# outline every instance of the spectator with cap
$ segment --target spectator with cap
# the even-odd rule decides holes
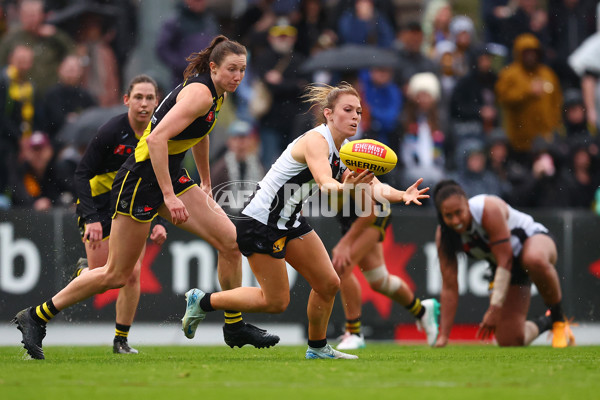
[[[475,50],[476,42],[476,34],[473,22],[468,16],[462,15],[452,18],[450,25],[450,38],[456,47],[453,57],[453,65],[456,76],[461,77],[465,75],[469,72]]]
[[[250,108],[258,122],[261,145],[261,162],[265,167],[269,167],[281,153],[290,141],[290,117],[301,113],[305,108],[300,98],[303,90],[308,81],[299,71],[305,57],[294,49],[297,38],[297,29],[289,23],[287,18],[282,17],[269,29],[268,38],[268,48],[254,59],[252,66],[256,76],[253,85],[255,96]],[[258,105],[265,105],[261,110],[254,106]]]
[[[243,189],[250,193],[255,189],[255,184],[263,178],[265,171],[258,157],[259,143],[258,135],[255,128],[248,121],[236,120],[231,123],[227,130],[228,138],[226,144],[226,152],[211,166],[211,179],[215,200],[221,205],[228,215],[235,215],[239,213],[244,205]]]
[[[18,166],[17,178],[12,191],[12,201],[15,206],[31,207],[37,211],[46,211],[57,205],[71,205],[73,201],[72,178],[68,178],[57,161],[49,137],[45,132],[36,131],[28,138],[24,152],[24,162]]]

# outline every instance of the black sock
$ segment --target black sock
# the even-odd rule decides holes
[[[419,319],[424,315],[425,311],[426,310],[424,306],[423,307],[419,298],[415,297],[411,303],[404,307],[412,314],[418,319]]]
[[[564,315],[562,308],[562,306],[560,302],[557,303],[553,305],[549,305],[550,313],[551,313],[550,317],[552,320],[552,322],[561,322],[565,320]]]
[[[225,310],[224,314],[225,320],[225,326],[230,329],[239,329],[245,324],[242,318],[242,315],[240,311]]]
[[[131,327],[130,325],[121,325],[123,324],[116,323],[115,332],[115,338],[117,338],[127,340],[128,334]]]
[[[200,307],[203,311],[208,312],[215,311],[215,310],[210,303],[210,298],[212,294],[213,293],[206,293],[202,298],[200,301]]]
[[[552,328],[553,321],[552,320],[550,316],[543,315],[531,321],[538,327],[539,333],[540,334]]]
[[[43,303],[30,309],[30,314],[32,318],[41,324],[45,324],[57,315],[59,311],[54,305],[51,299]]]
[[[312,348],[321,348],[326,346],[327,344],[327,338],[320,340],[308,340],[308,346]]]

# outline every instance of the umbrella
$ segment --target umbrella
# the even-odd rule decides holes
[[[61,143],[68,145],[70,144],[78,147],[87,145],[97,132],[98,128],[113,117],[120,114],[127,112],[127,107],[123,105],[105,108],[101,107],[94,107],[87,109],[81,113],[75,121],[65,124],[57,134],[57,140]]]
[[[362,45],[348,44],[319,52],[310,58],[300,66],[300,72],[312,72],[318,70],[325,70],[348,71],[376,67],[385,67],[398,68],[400,64],[399,56],[391,50],[369,45]]]
[[[82,16],[88,14],[100,16],[107,22],[112,22],[112,20],[118,16],[118,8],[110,5],[99,4],[89,0],[81,0],[77,2],[50,14],[46,22],[55,25],[63,27],[65,29],[72,29],[79,25]]]

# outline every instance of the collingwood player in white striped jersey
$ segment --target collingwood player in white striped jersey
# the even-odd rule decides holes
[[[462,187],[454,180],[444,180],[437,183],[434,195],[439,224],[436,233],[436,241],[442,277],[441,310],[440,332],[435,347],[442,347],[447,345],[458,304],[458,267],[456,254],[461,251],[475,259],[488,261],[492,274],[490,286],[490,304],[480,324],[477,336],[486,340],[494,335],[499,346],[524,346],[529,344],[544,331],[552,329],[552,347],[564,347],[574,345],[575,339],[562,310],[562,294],[559,277],[555,267],[557,260],[557,247],[546,227],[536,221],[529,215],[514,209],[497,196],[479,195],[468,199]],[[527,320],[530,302],[532,280],[537,287],[544,302],[548,307],[549,313],[532,320]]]
[[[204,293],[198,289],[192,289],[186,294],[188,301],[183,323],[184,332],[192,334],[207,312],[219,309],[232,309],[248,312],[282,313],[290,301],[289,283],[286,268],[286,261],[302,275],[312,287],[308,302],[308,347],[305,358],[358,358],[353,355],[345,354],[331,348],[326,339],[327,327],[336,294],[339,289],[340,281],[322,241],[300,214],[301,207],[312,191],[319,189],[330,192],[335,195],[359,184],[364,184],[371,187],[373,197],[391,202],[400,202],[420,204],[420,200],[429,197],[426,193],[429,188],[419,189],[420,180],[403,192],[380,183],[369,170],[358,174],[345,169],[339,159],[339,149],[346,140],[356,134],[362,110],[358,93],[350,84],[343,83],[336,87],[310,85],[304,98],[318,108],[318,126],[307,132],[288,146],[261,182],[255,194],[242,212],[247,218],[238,220],[236,227],[238,244],[242,253],[247,256],[251,267],[260,287],[242,287],[222,292]]]

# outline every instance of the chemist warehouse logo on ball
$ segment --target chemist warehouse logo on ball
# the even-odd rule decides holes
[[[346,184],[342,192],[331,194],[325,190],[320,190],[314,181],[301,185],[288,183],[278,190],[274,197],[265,204],[260,204],[259,208],[267,208],[271,211],[275,210],[281,216],[289,215],[294,212],[299,201],[303,201],[302,215],[314,217],[332,217],[340,214],[345,217],[370,215],[373,211],[378,218],[388,216],[390,211],[389,202],[384,198],[373,197],[370,193],[370,185],[360,184],[353,188]],[[232,220],[251,219],[241,212],[260,187],[258,182],[246,180],[238,180],[223,183],[213,187],[213,199]],[[362,190],[370,194],[361,195]],[[352,196],[355,200],[352,204],[350,200]],[[265,200],[255,199],[259,202]]]

